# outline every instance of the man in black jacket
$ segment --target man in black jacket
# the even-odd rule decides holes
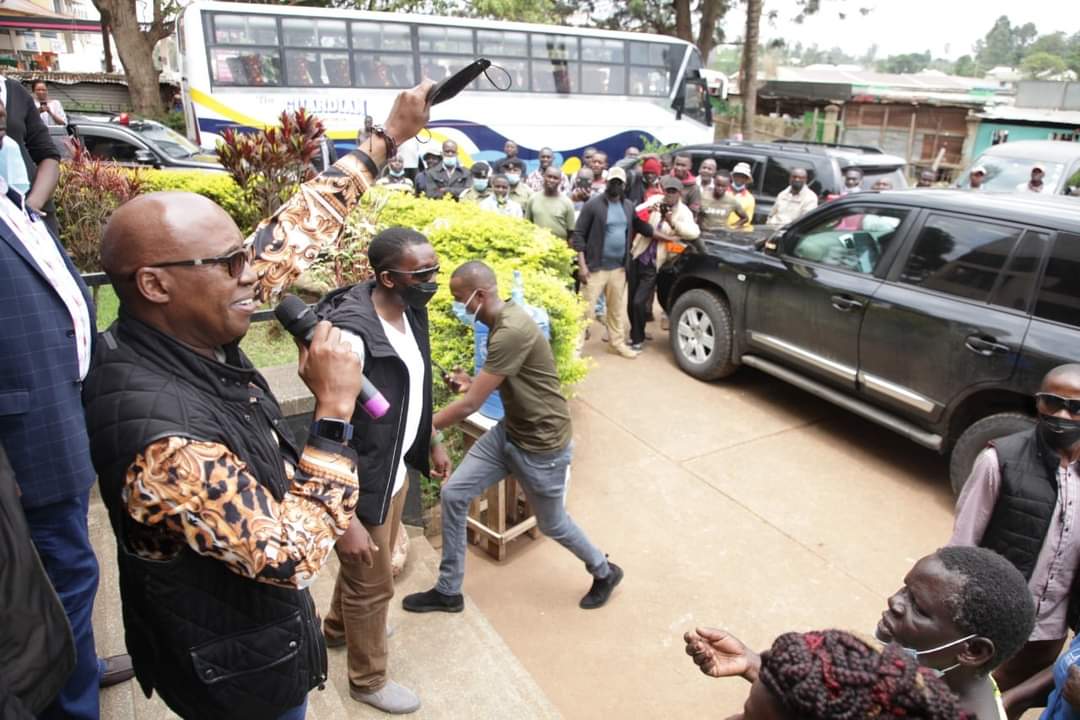
[[[407,492],[407,468],[435,477],[447,477],[450,460],[445,450],[432,436],[432,388],[429,333],[426,306],[437,290],[438,257],[425,237],[414,230],[396,227],[381,231],[371,242],[367,253],[376,279],[332,293],[319,305],[319,316],[329,320],[364,359],[365,373],[391,405],[388,416],[375,421],[357,404],[351,419],[357,431],[351,443],[364,470],[360,488],[361,499],[349,528],[336,547],[341,564],[331,605],[324,623],[324,633],[329,647],[347,645],[350,694],[354,699],[395,715],[418,711],[421,701],[411,690],[387,678],[387,640],[385,630],[389,603],[395,593],[391,560]]]
[[[975,545],[990,548],[1010,559],[1028,581],[1036,606],[1036,626],[1026,646],[994,673],[1000,687],[1005,692],[1054,662],[1069,631],[1080,628],[1080,593],[1073,588],[1080,579],[1080,543],[1076,531],[1080,515],[1080,363],[1056,367],[1046,375],[1035,397],[1039,420],[1034,428],[992,441],[977,458],[957,504],[955,526],[949,545]]]
[[[422,187],[418,184],[417,191],[433,199],[440,199],[450,194],[455,200],[471,185],[470,173],[460,165],[457,144],[451,140],[446,140],[442,146],[441,163],[424,171],[425,180]]]
[[[629,263],[631,238],[636,234],[667,241],[674,238],[654,231],[652,225],[636,216],[632,203],[624,197],[626,174],[621,167],[609,169],[605,192],[594,197],[583,206],[573,232],[571,244],[578,254],[578,278],[584,289],[587,323],[595,320],[595,308],[600,295],[604,294],[607,308],[605,319],[609,337],[608,351],[629,359],[635,359],[638,355],[627,343],[628,327],[627,270]]]
[[[60,237],[52,196],[59,179],[60,155],[49,134],[48,129],[42,121],[37,104],[27,89],[17,80],[0,76],[0,100],[7,112],[6,135],[19,144],[32,186],[26,196],[26,203],[44,216],[45,222],[54,236]]]
[[[309,348],[300,350],[299,373],[315,397],[314,420],[305,446],[298,448],[269,386],[238,347],[255,310],[291,284],[321,250],[339,239],[347,216],[373,182],[390,149],[415,136],[426,123],[429,80],[397,97],[385,130],[376,126],[365,143],[308,183],[255,232],[249,247],[228,215],[207,198],[189,193],[156,193],[133,199],[113,213],[102,244],[102,263],[121,301],[119,320],[100,338],[83,393],[91,454],[117,541],[125,636],[138,680],[147,696],[154,690],[181,717],[202,720],[302,719],[308,692],[327,680],[326,647],[308,588],[349,526],[359,497],[356,455],[347,444],[362,376],[360,358],[327,321],[316,326]]]

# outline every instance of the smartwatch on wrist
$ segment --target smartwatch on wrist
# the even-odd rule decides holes
[[[309,434],[327,440],[344,444],[348,443],[353,438],[353,426],[349,421],[337,418],[325,417],[313,422],[310,429]]]

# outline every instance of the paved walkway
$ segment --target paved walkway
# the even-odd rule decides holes
[[[740,709],[749,687],[739,680],[715,681],[700,674],[684,653],[681,633],[698,624],[726,626],[759,648],[784,631],[834,626],[872,633],[885,602],[915,560],[946,542],[951,526],[951,499],[944,460],[903,439],[748,368],[714,385],[697,382],[674,367],[665,332],[633,362],[605,353],[597,331],[585,348],[598,363],[572,401],[576,447],[568,509],[593,539],[627,572],[609,607],[587,613],[576,606],[589,581],[577,559],[549,540],[519,540],[501,566],[474,552],[469,558],[464,588],[566,718],[660,718],[724,717]]]
[[[396,601],[392,607],[390,621],[395,631],[390,640],[391,677],[418,691],[424,704],[420,711],[408,717],[418,720],[447,720],[455,717],[482,720],[555,720],[561,716],[473,603],[467,601],[465,614],[420,616],[403,612]],[[96,497],[90,515],[92,537],[102,564],[102,581],[95,610],[95,625],[99,654],[106,655],[123,652],[123,636],[112,534],[103,504]],[[348,694],[344,648],[330,650],[330,671],[326,691],[310,693],[307,720],[333,720],[389,717],[351,700]],[[156,697],[147,701],[134,681],[102,691],[102,720],[156,720],[175,717]],[[409,563],[397,583],[398,596],[432,587],[437,572],[438,556],[423,537],[416,537],[411,544]],[[328,607],[337,570],[336,556],[311,588],[319,608]]]

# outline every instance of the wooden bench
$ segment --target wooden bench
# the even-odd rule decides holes
[[[494,559],[501,561],[505,558],[507,545],[516,538],[526,534],[535,539],[539,535],[536,520],[525,494],[514,477],[509,475],[490,487],[473,501],[470,506],[467,528],[468,536],[473,543],[481,546]],[[463,432],[466,451],[488,430],[498,422],[475,412],[459,424]]]

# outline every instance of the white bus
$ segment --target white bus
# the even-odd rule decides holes
[[[186,116],[192,141],[210,147],[224,128],[259,128],[276,124],[281,111],[305,108],[322,120],[339,150],[351,149],[366,114],[381,123],[400,89],[414,86],[422,76],[440,80],[481,56],[507,70],[513,83],[507,92],[498,91],[483,77],[452,101],[433,107],[427,133],[402,152],[411,167],[420,153],[439,152],[443,139],[456,140],[464,164],[502,157],[505,140],[513,140],[531,168],[541,147],[553,147],[565,172],[576,171],[583,148],[594,145],[607,153],[613,165],[630,145],[641,147],[644,140],[683,144],[711,142],[713,132],[700,55],[693,45],[673,37],[531,24],[416,15],[196,0],[184,9],[178,21]]]

